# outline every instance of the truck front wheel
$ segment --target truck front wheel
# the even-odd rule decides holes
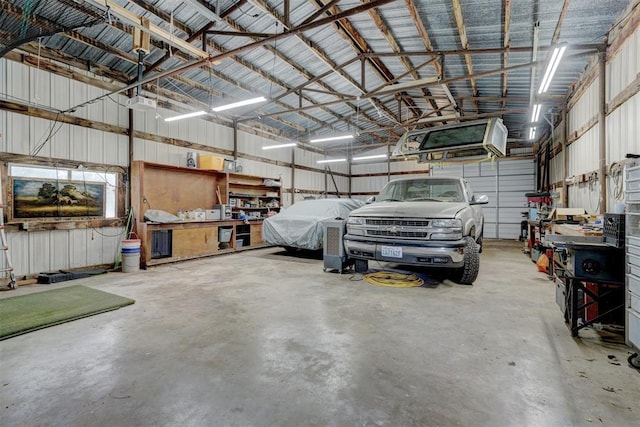
[[[453,274],[453,280],[458,283],[463,284],[471,284],[476,280],[479,269],[479,257],[478,246],[472,237],[465,237],[466,243],[464,258],[464,266],[456,270]]]

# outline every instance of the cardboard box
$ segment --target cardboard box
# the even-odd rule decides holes
[[[556,221],[569,221],[586,222],[589,216],[586,211],[582,208],[554,208],[551,212],[549,219]]]
[[[224,170],[224,158],[212,155],[200,155],[198,158],[198,166],[200,169],[215,170]]]

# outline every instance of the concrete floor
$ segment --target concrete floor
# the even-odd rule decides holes
[[[354,274],[323,273],[322,260],[287,256],[276,247],[156,267],[136,273],[115,273],[53,285],[33,285],[0,294],[2,298],[78,283],[135,299],[135,305],[16,337],[0,342],[0,424],[4,426],[149,426],[373,426],[571,426],[575,425],[640,426],[640,373],[627,365],[628,347],[603,339],[616,337],[591,330],[581,332],[581,339],[572,339],[556,303],[554,286],[520,250],[521,243],[487,242],[478,279],[472,287],[434,280],[428,287],[399,289],[371,286]]]

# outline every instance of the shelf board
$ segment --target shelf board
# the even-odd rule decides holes
[[[238,210],[259,210],[276,209],[280,209],[280,207],[233,207],[233,209]]]
[[[230,186],[239,187],[249,188],[270,189],[279,189],[282,187],[265,185],[261,183],[254,183],[256,184],[248,183],[243,183],[230,181],[229,184]]]

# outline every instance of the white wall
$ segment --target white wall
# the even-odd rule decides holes
[[[520,234],[520,224],[523,219],[521,213],[527,210],[526,193],[535,190],[534,159],[523,159],[515,160],[503,159],[503,160],[476,162],[443,164],[437,165],[432,169],[432,176],[456,176],[463,177],[470,183],[475,195],[484,194],[488,196],[489,202],[483,209],[485,219],[484,236],[488,238],[517,239]]]
[[[95,163],[124,168],[128,167],[128,135],[106,132],[87,127],[71,125],[0,110],[0,147],[2,152],[20,155],[34,154],[40,157]],[[122,229],[104,227],[96,229],[60,230],[31,232],[19,231],[7,233],[16,275],[20,276],[52,271],[113,263],[118,252]],[[211,150],[189,148],[141,138],[134,138],[133,159],[182,166],[186,165],[187,153],[210,154],[220,149],[224,154],[233,152],[233,131],[231,127],[199,119],[192,119],[167,123],[162,119],[177,113],[160,108],[146,112],[134,111],[134,130],[155,136],[170,138],[211,148]],[[316,170],[295,170],[295,186],[300,193],[291,193],[293,171],[290,166],[273,164],[277,162],[289,164],[292,160],[292,150],[262,150],[262,145],[272,145],[281,142],[240,131],[238,135],[239,162],[244,174],[277,178],[283,181],[283,204],[286,206],[308,194],[317,197],[323,197],[322,192],[335,192],[332,180],[317,162],[325,156],[295,148],[295,164]],[[105,90],[12,61],[0,58],[0,91],[8,101],[54,111],[65,110],[105,94]],[[72,115],[127,130],[129,110],[124,107],[126,96],[113,95],[77,109]],[[345,195],[349,187],[349,177],[335,176],[339,191]],[[348,164],[331,164],[331,170],[343,174],[348,174]],[[89,72],[73,70],[92,78],[97,77]],[[232,155],[218,154],[231,161]],[[4,266],[4,257],[0,262],[0,266]]]
[[[608,52],[605,81],[607,109],[605,125],[606,129],[606,162],[607,168],[618,162],[622,164],[627,153],[640,154],[640,94],[637,90],[640,73],[640,29],[636,28],[633,33],[616,52]],[[589,213],[599,213],[600,186],[598,181],[578,183],[582,174],[599,170],[599,142],[600,126],[598,122],[598,111],[600,78],[598,76],[587,85],[578,89],[579,97],[571,100],[568,115],[568,135],[579,135],[567,148],[568,163],[567,177],[577,182],[569,184],[568,195],[569,206],[585,208]],[[607,202],[606,211],[611,212],[615,203],[622,200],[614,197],[618,177],[608,176],[607,181]],[[554,182],[562,182],[562,153],[551,160],[551,177]],[[561,141],[563,123],[554,130],[555,141]],[[614,105],[623,96],[629,96],[621,105]],[[630,93],[635,86],[636,94]],[[615,44],[615,40],[609,39],[610,43]]]
[[[32,154],[42,145],[36,156],[47,158],[56,158],[125,167],[128,163],[128,141],[126,136],[98,131],[83,127],[69,125],[0,110],[0,152],[24,155]],[[7,238],[14,269],[18,277],[36,273],[112,263],[116,256],[122,232],[120,228],[105,227],[73,230],[59,230],[32,232],[7,232]],[[36,106],[40,108],[63,110],[104,93],[101,89],[94,88],[73,80],[0,58],[0,89],[9,101]],[[126,126],[127,114],[114,102],[108,99],[77,111],[76,116],[118,126]],[[120,102],[125,102],[121,97],[113,97]],[[0,265],[5,266],[5,260],[3,256]]]

